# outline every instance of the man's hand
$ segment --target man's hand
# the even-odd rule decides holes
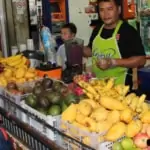
[[[83,56],[86,57],[92,57],[92,52],[91,48],[90,48],[87,46],[86,45],[83,49]]]
[[[116,61],[114,59],[106,58],[100,58],[102,59],[98,60],[96,64],[98,68],[103,69],[101,70],[105,70],[115,66],[116,65]]]

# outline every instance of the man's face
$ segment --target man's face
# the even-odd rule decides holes
[[[111,0],[107,2],[100,2],[99,5],[99,13],[100,17],[106,26],[111,26],[117,23],[118,19],[119,19],[120,11],[120,7],[116,6],[115,2],[112,0]]]
[[[73,32],[72,34],[71,31],[67,28],[62,28],[61,31],[61,36],[62,40],[67,41],[67,40],[71,40],[74,36]]]

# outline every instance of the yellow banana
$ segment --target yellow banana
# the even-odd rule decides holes
[[[134,97],[129,107],[134,111],[136,110],[138,102],[138,97]]]
[[[8,65],[12,67],[16,67],[15,66],[20,64],[22,61],[22,59],[20,58],[14,61],[10,61],[12,62],[8,61],[7,64]]]
[[[110,78],[107,83],[105,88],[107,89],[111,89],[114,85],[115,79],[114,78]]]
[[[22,54],[17,55],[13,56],[12,56],[2,59],[1,62],[2,63],[12,62],[17,60],[21,58],[22,56]]]
[[[140,108],[142,107],[142,105],[144,102],[146,98],[146,95],[144,94],[142,94],[139,99],[137,107]]]
[[[19,64],[14,67],[19,68],[25,66],[26,62],[27,62],[27,58],[23,56],[20,64]]]

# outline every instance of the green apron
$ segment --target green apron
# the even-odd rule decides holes
[[[119,21],[116,27],[112,36],[111,38],[105,39],[100,36],[104,26],[103,24],[98,34],[95,38],[93,42],[92,49],[92,69],[95,74],[97,78],[106,78],[115,77],[116,79],[116,84],[124,84],[127,72],[127,68],[119,67],[113,67],[106,70],[102,70],[97,67],[96,64],[95,65],[97,59],[104,58],[121,58],[121,56],[117,42],[116,37],[117,34],[120,27],[122,23],[122,21]]]

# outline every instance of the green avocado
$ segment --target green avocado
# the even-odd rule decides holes
[[[60,90],[63,85],[64,84],[58,81],[55,81],[53,84],[52,89],[55,91],[60,92]]]
[[[48,92],[47,91],[46,96],[51,104],[59,104],[61,100],[61,95],[59,93],[55,92]]]
[[[45,109],[49,107],[50,106],[50,102],[49,101],[47,98],[47,97],[41,95],[38,99],[38,104],[41,108],[45,108]]]
[[[63,99],[66,105],[68,106],[72,103],[78,103],[78,98],[75,94],[71,93],[67,94],[67,95],[63,97]]]
[[[42,82],[42,86],[46,91],[46,89],[50,89],[51,88],[53,84],[53,80],[49,78],[44,78]]]
[[[62,112],[64,112],[67,108],[68,106],[64,103],[66,102],[62,101],[61,106]]]
[[[59,105],[52,105],[49,109],[47,114],[49,115],[56,116],[61,114],[61,109]]]
[[[36,107],[37,103],[37,99],[35,95],[31,94],[29,95],[25,98],[25,100],[26,104],[34,108]]]
[[[40,96],[43,92],[44,91],[42,86],[35,86],[33,89],[33,94],[37,96]]]

